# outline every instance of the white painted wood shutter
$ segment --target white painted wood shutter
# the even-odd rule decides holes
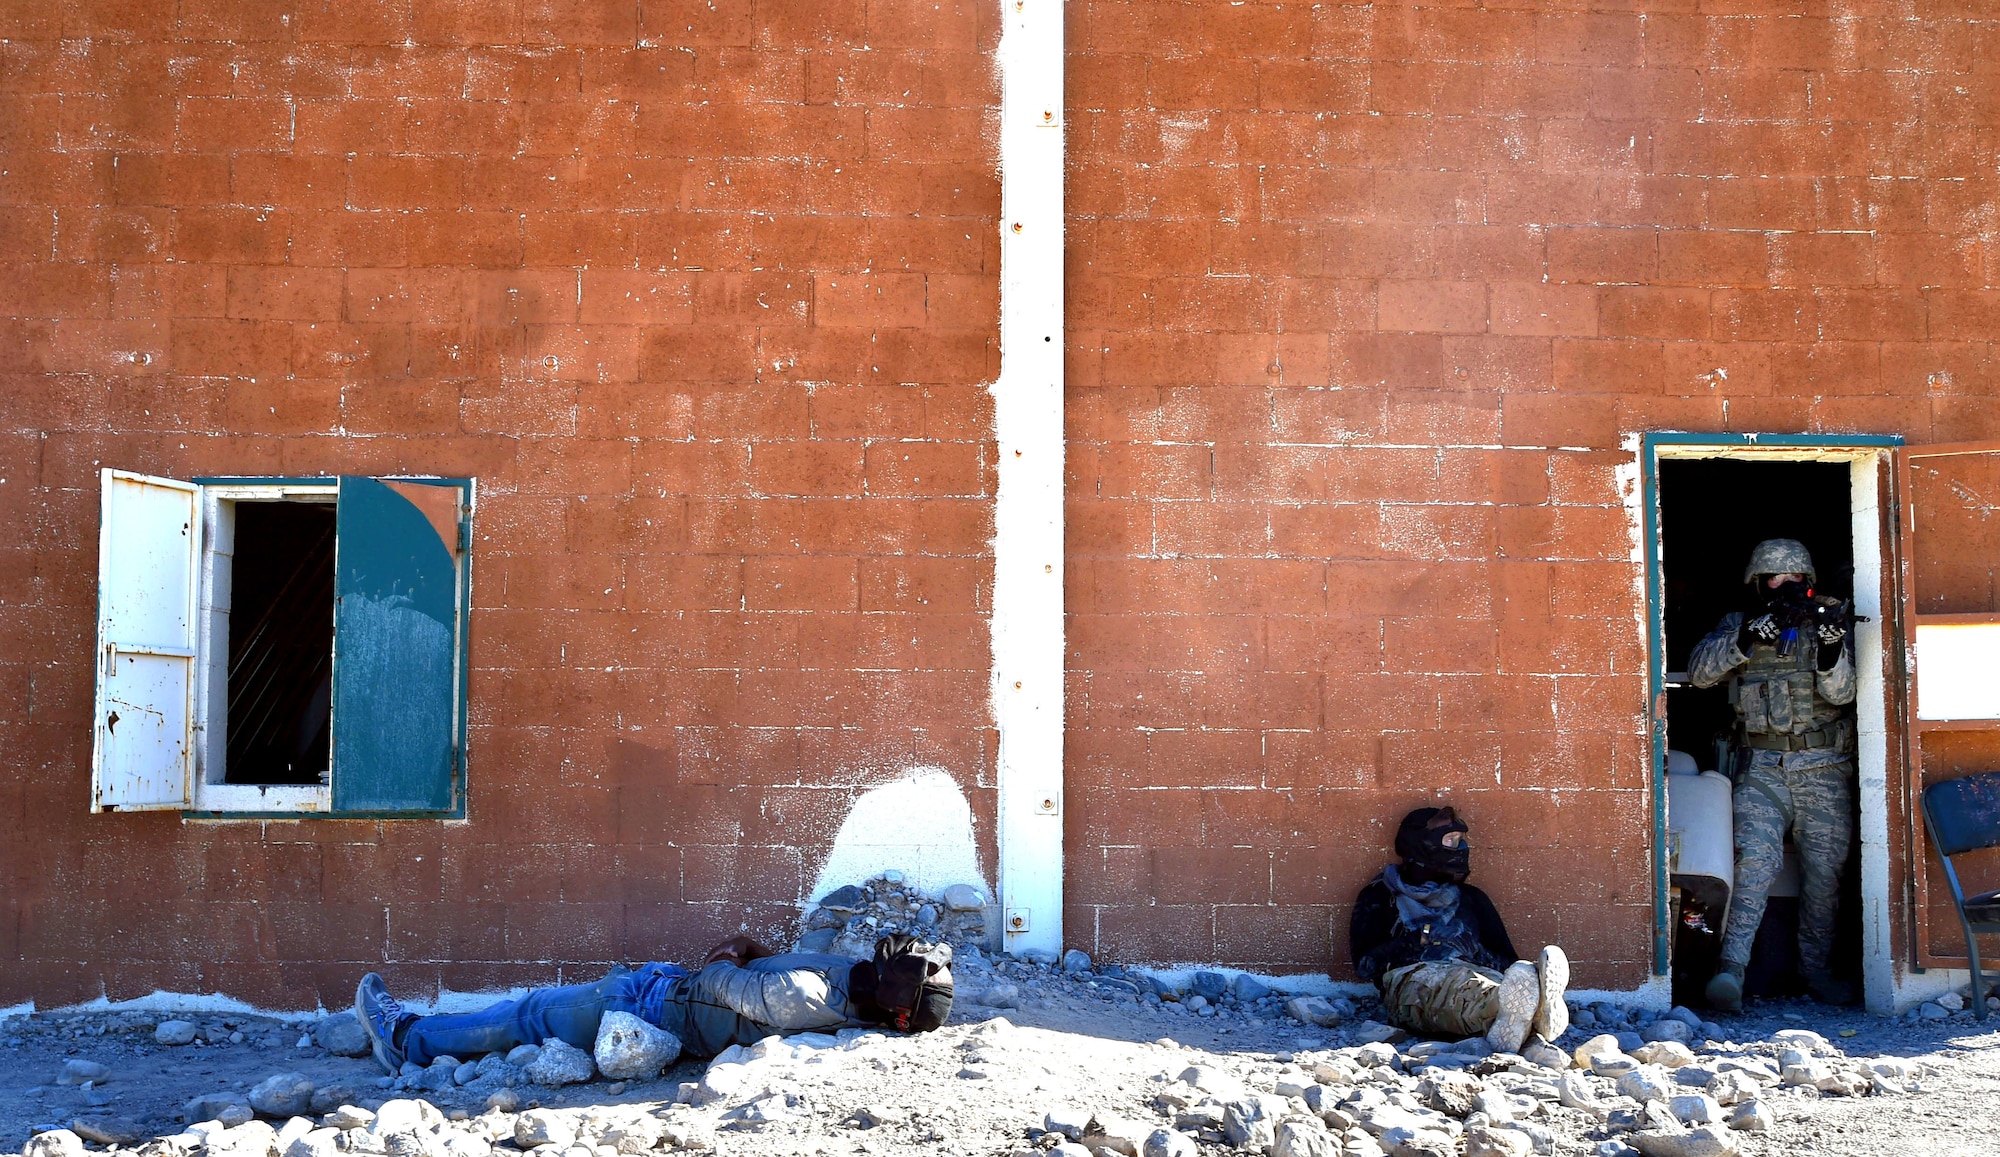
[[[94,723],[92,811],[180,809],[190,806],[193,744],[193,669],[196,657],[197,575],[201,535],[197,487],[191,483],[106,469],[102,474],[96,688]]]

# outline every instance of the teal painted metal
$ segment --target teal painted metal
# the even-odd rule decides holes
[[[1655,904],[1654,976],[1665,977],[1671,974],[1671,930],[1669,924],[1666,797],[1667,720],[1664,708],[1665,674],[1664,608],[1659,515],[1659,448],[1664,447],[1708,446],[1718,451],[1764,448],[1887,449],[1904,445],[1903,435],[1742,434],[1678,432],[1646,432],[1641,437],[1641,489],[1648,630],[1648,711],[1651,718],[1653,857]]]
[[[1763,447],[1811,447],[1837,449],[1893,448],[1905,445],[1903,435],[1831,434],[1758,434],[1700,433],[1663,431],[1643,434],[1647,447],[1696,445],[1700,446],[1756,448]]]
[[[463,814],[463,792],[459,790],[464,710],[463,552],[441,540],[438,530],[417,506],[377,479],[344,475],[339,479],[335,572],[335,649],[333,671],[333,809],[336,814],[420,815]]]

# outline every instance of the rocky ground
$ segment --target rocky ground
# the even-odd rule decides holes
[[[1948,1007],[1895,1021],[1795,1002],[1755,1002],[1746,1015],[1706,1021],[1692,1013],[1572,1006],[1578,1025],[1551,1047],[1532,1041],[1522,1056],[1489,1054],[1482,1043],[1408,1041],[1372,1020],[1368,1003],[1292,997],[1214,972],[1171,982],[1082,960],[994,961],[962,949],[953,1022],[915,1038],[861,1031],[770,1040],[711,1063],[681,1062],[654,1079],[548,1084],[591,1071],[589,1055],[568,1048],[528,1049],[384,1077],[365,1056],[352,1017],[171,1016],[133,1011],[56,1011],[0,1020],[0,1152],[73,1157],[88,1149],[136,1149],[145,1157],[497,1157],[539,1148],[545,1157],[609,1157],[694,1150],[720,1153],[1134,1157],[1447,1157],[1526,1157],[1531,1154],[1673,1157],[1728,1153],[1991,1155],[2000,1136],[2000,1017],[1979,1023]]]

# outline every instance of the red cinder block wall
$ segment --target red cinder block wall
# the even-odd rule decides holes
[[[1618,471],[1637,466],[1625,436],[1645,429],[1901,433],[1914,442],[2000,437],[1990,342],[1995,332],[1995,25],[1980,4],[1902,2],[1275,4],[1205,1],[1070,6],[1068,913],[1071,938],[1105,957],[1228,961],[1281,972],[1346,962],[1349,899],[1384,859],[1403,810],[1447,798],[1472,820],[1476,880],[1495,895],[1519,945],[1563,942],[1584,986],[1633,987],[1650,971],[1652,914],[1642,588]]]
[[[991,871],[994,743],[987,698],[998,208],[993,131],[998,6],[973,2],[134,2],[0,5],[0,964],[0,1003],[218,989],[265,1004],[342,1003],[363,966],[409,991],[551,981],[622,959],[684,955],[738,926],[781,935],[850,800],[915,765],[944,766],[966,790]],[[1310,971],[1346,957],[1347,900],[1382,860],[1404,809],[1446,797],[1472,818],[1478,871],[1523,943],[1564,942],[1583,986],[1632,987],[1647,975],[1652,924],[1640,580],[1620,478],[1641,429],[1902,433],[1914,442],[1996,437],[1993,26],[1975,4],[1883,3],[1323,5],[1203,2],[1069,4],[1067,938],[1101,957]],[[183,824],[169,815],[86,815],[98,467],[181,475],[433,472],[479,478],[468,822]]]
[[[924,765],[946,768],[971,799],[982,862],[991,873],[994,739],[986,694],[993,457],[987,384],[996,374],[998,187],[990,144],[997,7],[973,2],[518,0],[129,0],[110,4],[0,3],[0,769],[0,1005],[216,989],[269,1006],[342,1005],[367,967],[413,993],[572,979],[621,959],[683,958],[737,928],[784,937],[842,818],[859,792]],[[183,823],[173,814],[87,815],[100,466],[176,476],[409,472],[476,476],[468,822]]]

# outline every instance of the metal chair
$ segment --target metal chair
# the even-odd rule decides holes
[[[1934,784],[1922,791],[1921,807],[1932,846],[1936,849],[1964,931],[1971,966],[1973,1005],[1977,1019],[1986,1019],[1986,994],[1995,991],[1992,981],[2000,981],[2000,974],[1983,978],[1976,937],[1980,934],[2000,934],[2000,889],[1966,897],[1950,857],[1969,851],[2000,846],[2000,772],[1989,772]]]

